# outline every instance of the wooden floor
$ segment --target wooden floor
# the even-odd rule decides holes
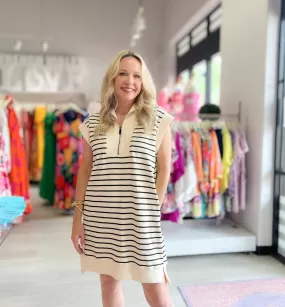
[[[28,221],[21,225],[14,227],[0,248],[0,306],[15,307],[101,307],[100,286],[97,275],[90,273],[80,274],[79,259],[73,249],[70,239],[71,217],[67,216],[62,216],[54,212],[52,208],[44,207],[41,200],[34,194],[35,211]],[[168,272],[172,281],[171,293],[175,307],[185,307],[185,304],[177,288],[178,285],[207,283],[222,281],[253,279],[281,276],[285,276],[285,267],[270,257],[258,257],[254,255],[237,254],[231,255],[197,256],[173,258],[169,259]],[[147,307],[140,284],[128,282],[123,284],[126,300],[126,307]]]

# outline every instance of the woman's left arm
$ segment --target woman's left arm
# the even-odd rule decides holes
[[[157,153],[157,169],[156,188],[160,205],[162,205],[166,192],[169,181],[171,168],[171,152],[172,154],[171,138],[172,134],[171,133],[171,129],[170,125],[169,125],[166,130],[161,143],[159,149]]]

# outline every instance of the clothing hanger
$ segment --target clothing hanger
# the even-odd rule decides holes
[[[60,109],[56,112],[56,115],[59,115],[66,112],[70,110],[72,110],[78,113],[79,113],[84,116],[88,115],[88,113],[79,107],[74,103],[67,103],[69,104],[65,105]]]

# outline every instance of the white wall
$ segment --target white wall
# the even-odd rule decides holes
[[[242,101],[243,117],[243,122],[246,127],[247,136],[250,149],[247,159],[247,196],[248,201],[246,211],[237,217],[241,224],[257,236],[257,246],[270,246],[272,242],[273,191],[275,115],[276,95],[277,65],[280,4],[280,0],[241,0],[237,1],[231,0],[223,0],[223,15],[221,41],[222,69],[222,81],[221,104],[223,112],[232,112],[237,109],[237,102]]]
[[[112,57],[120,50],[129,48],[130,34],[130,29],[138,8],[138,1],[132,0],[8,0],[0,0],[0,51],[12,51],[13,42],[17,39],[23,39],[23,52],[41,52],[41,41],[47,39],[50,43],[50,53],[81,55],[88,59],[89,74],[86,86],[86,91],[97,96],[104,72]],[[155,79],[160,87],[160,72],[157,60],[160,48],[162,33],[162,14],[161,5],[164,0],[144,0],[144,4],[146,9],[147,29],[137,48],[146,60]],[[40,3],[44,4],[41,9]]]

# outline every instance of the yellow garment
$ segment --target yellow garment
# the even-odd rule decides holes
[[[230,175],[230,169],[232,164],[233,158],[233,151],[231,137],[229,130],[227,128],[223,128],[222,132],[223,144],[223,157],[222,161],[223,167],[223,175],[220,182],[220,193],[224,193],[227,188],[229,187]]]
[[[44,129],[45,125],[44,121],[46,114],[46,108],[43,106],[37,106],[34,113],[34,123],[36,124],[37,136],[37,141],[38,167],[40,169],[42,169],[44,160]]]

